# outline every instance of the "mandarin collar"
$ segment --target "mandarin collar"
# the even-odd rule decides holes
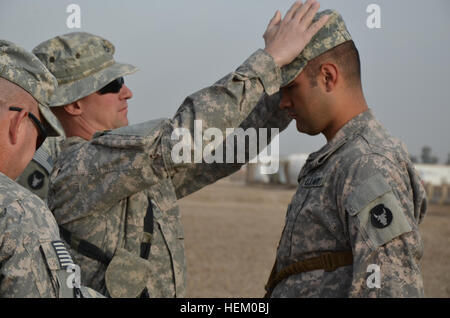
[[[330,156],[338,149],[342,146],[352,137],[363,130],[367,127],[369,122],[375,119],[370,108],[354,117],[343,126],[335,135],[330,141],[319,150],[313,153],[308,157],[307,162],[308,164],[312,164],[313,167],[316,167],[320,165]]]
[[[65,149],[70,147],[76,144],[83,143],[83,142],[87,142],[86,140],[78,136],[73,136],[66,138],[62,143],[62,149]]]

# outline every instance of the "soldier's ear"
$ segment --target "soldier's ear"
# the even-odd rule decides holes
[[[338,69],[336,65],[332,63],[325,63],[321,65],[320,70],[321,80],[326,91],[328,93],[334,90],[338,82],[340,74]]]
[[[14,145],[18,143],[19,137],[21,133],[25,133],[24,130],[25,129],[24,125],[23,125],[28,114],[26,110],[19,111],[21,112],[11,111],[9,114],[9,140],[12,145]]]
[[[82,113],[82,109],[79,104],[78,101],[75,101],[75,102],[68,104],[64,106],[64,110],[70,115],[75,116],[81,115]]]

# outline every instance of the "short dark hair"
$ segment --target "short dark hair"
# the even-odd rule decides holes
[[[351,40],[345,42],[322,54],[308,62],[308,63],[304,70],[306,75],[310,81],[311,86],[316,87],[317,83],[316,77],[320,70],[321,65],[327,61],[334,61],[340,68],[344,78],[350,85],[359,86],[361,85],[361,69],[359,53],[353,41]]]

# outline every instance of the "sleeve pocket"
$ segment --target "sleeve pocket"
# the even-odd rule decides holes
[[[369,240],[370,246],[377,248],[385,244],[404,233],[412,231],[412,228],[404,214],[402,206],[389,185],[381,174],[376,174],[361,185],[356,188],[354,192],[350,194],[344,203],[347,213],[352,217],[357,217],[359,222],[359,228],[363,233],[365,238]]]
[[[59,261],[55,251],[52,245],[52,241],[43,240],[39,240],[41,245],[40,247],[43,254],[45,258],[48,268],[53,271],[61,269],[60,268]]]
[[[39,292],[42,297],[57,297],[59,288],[58,279],[56,271],[60,269],[59,261],[55,252],[51,244],[51,240],[39,239],[39,252],[37,252],[41,254],[42,263],[35,258],[37,263],[35,263],[32,269],[33,273],[36,278],[36,286]],[[31,251],[34,248],[30,246],[29,250]]]

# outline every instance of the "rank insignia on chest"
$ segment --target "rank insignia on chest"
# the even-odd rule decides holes
[[[61,241],[52,241],[52,244],[54,248],[58,258],[61,268],[65,268],[70,265],[74,265],[74,263],[69,253],[65,247],[64,243]]]
[[[306,177],[302,183],[302,186],[305,187],[319,187],[323,186],[323,176],[313,176],[309,177]]]
[[[393,219],[393,215],[390,209],[389,209],[383,204],[378,204],[370,210],[370,213],[371,223],[374,227],[382,229],[390,225]]]

